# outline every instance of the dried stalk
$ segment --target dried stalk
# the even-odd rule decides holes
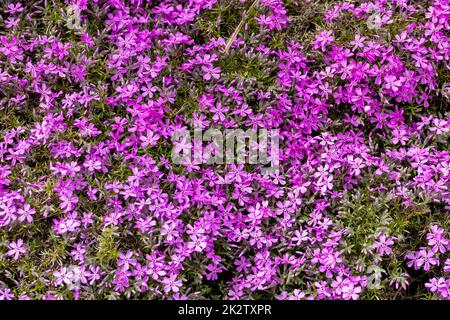
[[[249,8],[248,10],[244,11],[241,21],[235,29],[229,40],[228,40],[226,45],[225,48],[225,53],[226,55],[229,51],[229,50],[236,39],[239,33],[247,18],[247,13],[258,4],[259,0],[255,0]]]

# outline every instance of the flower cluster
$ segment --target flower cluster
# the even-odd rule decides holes
[[[391,296],[450,298],[449,216],[450,202],[450,84],[450,7],[447,1],[378,0],[363,2],[322,1],[128,0],[102,0],[28,1],[8,0],[0,4],[0,226],[0,299],[354,299]],[[172,140],[176,132],[193,128],[246,129],[277,129],[280,133],[279,169],[265,172],[260,165],[238,163],[209,165],[207,160],[172,163],[171,149],[187,147]],[[318,20],[302,33],[294,32],[299,13],[316,9]],[[201,148],[213,150],[212,143]]]

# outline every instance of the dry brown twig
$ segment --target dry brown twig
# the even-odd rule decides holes
[[[247,13],[252,9],[258,4],[259,0],[255,0],[249,8],[248,10],[244,11],[241,21],[235,29],[229,40],[228,40],[226,45],[225,48],[225,53],[226,55],[229,51],[229,50],[236,39],[239,33],[247,18]]]

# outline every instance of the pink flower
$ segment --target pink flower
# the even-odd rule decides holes
[[[374,242],[373,244],[374,248],[376,248],[378,253],[383,256],[384,255],[389,255],[392,253],[392,249],[389,247],[394,244],[393,238],[389,237],[389,238],[383,234],[379,236],[379,240]]]
[[[22,239],[18,239],[15,243],[14,241],[8,244],[8,247],[9,251],[5,255],[12,256],[14,260],[18,260],[20,255],[25,254],[27,250],[26,249],[26,248]]]
[[[36,212],[30,205],[26,203],[23,208],[18,210],[19,217],[18,220],[22,222],[25,221],[29,222],[29,223],[33,221],[33,216]]]
[[[74,276],[73,272],[69,270],[65,267],[63,267],[59,270],[54,272],[53,275],[55,278],[54,282],[55,286],[67,285],[71,285],[72,284],[73,276]]]
[[[313,48],[316,49],[321,48],[321,49],[324,53],[326,50],[326,46],[332,43],[332,41],[334,41],[333,31],[329,30],[327,30],[320,33],[320,34],[316,36],[315,40],[313,42]]]
[[[161,281],[164,285],[164,292],[166,293],[170,293],[168,292],[172,291],[175,293],[179,292],[180,288],[182,285],[182,281],[180,280],[176,280],[177,276],[178,275],[173,274],[168,277],[169,278],[165,278]]]
[[[202,66],[201,69],[204,73],[203,78],[206,80],[211,80],[212,78],[216,79],[216,80],[220,78],[220,75],[221,71],[220,67],[214,67],[210,65],[206,66]]]
[[[446,287],[447,286],[446,281],[444,278],[438,278],[440,279],[435,278],[431,278],[429,282],[425,283],[425,287],[426,287],[432,292],[436,292]]]
[[[435,257],[435,253],[431,250],[430,250],[423,249],[419,251],[419,257],[417,261],[417,265],[420,267],[423,266],[424,271],[429,271],[432,264],[433,265],[437,265],[439,264],[439,260]]]
[[[149,146],[154,146],[156,145],[159,138],[159,135],[155,134],[153,131],[149,130],[147,130],[146,135],[141,135],[140,140],[142,142],[142,146],[145,147]]]
[[[391,90],[394,92],[397,92],[402,84],[402,81],[397,79],[395,76],[389,75],[384,78],[385,82],[384,85],[386,89]]]

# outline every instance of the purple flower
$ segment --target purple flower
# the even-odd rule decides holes
[[[7,255],[13,257],[14,260],[18,260],[20,255],[24,254],[28,251],[27,250],[22,239],[18,239],[17,241],[13,241],[8,244],[8,250],[6,254]]]
[[[393,239],[389,237],[387,237],[383,234],[381,234],[378,239],[378,240],[373,243],[374,248],[378,250],[376,251],[381,255],[389,255],[393,252],[392,251],[391,247],[394,243]]]
[[[172,292],[177,293],[179,292],[180,288],[182,285],[182,281],[180,280],[176,280],[177,276],[178,275],[173,274],[168,277],[163,279],[162,282],[164,285],[164,292],[168,293],[172,291]]]

